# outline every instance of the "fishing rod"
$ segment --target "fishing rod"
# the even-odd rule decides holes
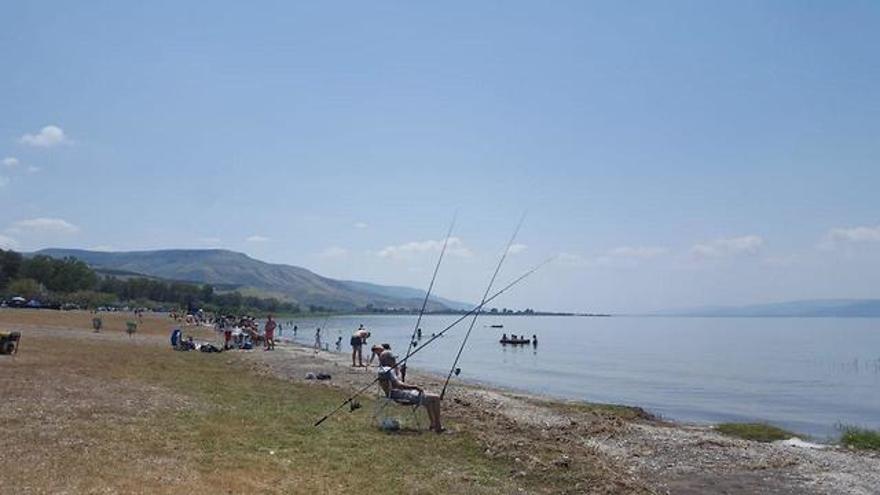
[[[458,375],[459,370],[456,367],[462,354],[470,335],[481,312],[481,310],[474,313],[468,329],[464,337],[444,383],[440,396],[441,401],[445,396],[446,390],[453,374]],[[484,293],[481,302],[481,306],[484,305],[497,277],[514,241],[516,238],[525,218],[525,212],[524,212],[507,244]]]
[[[409,341],[406,355],[407,359],[410,356],[423,315],[435,282],[439,269],[448,245],[448,242],[456,222],[457,212],[455,212],[453,218],[446,235],[439,257],[435,266],[433,274],[427,290],[411,337]],[[400,368],[401,377],[401,381],[405,381],[406,373],[406,367],[405,365]]]
[[[503,294],[526,278],[554,260],[555,256],[544,261],[521,275],[481,303],[462,315],[452,323],[438,333],[434,334],[425,344],[417,348],[407,357],[394,365],[391,369],[399,368],[401,365],[405,364],[407,360],[422,350],[449,330],[476,312],[481,310],[483,306]],[[349,397],[333,410],[318,420],[313,426],[317,427],[330,417],[378,382],[379,378],[375,377],[372,381]]]

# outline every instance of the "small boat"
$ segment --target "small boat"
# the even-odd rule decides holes
[[[502,324],[494,324],[489,326],[491,327],[489,328],[502,328],[505,326]]]
[[[531,343],[531,339],[501,339],[499,342],[503,345],[508,345],[506,344],[515,345],[527,345]]]

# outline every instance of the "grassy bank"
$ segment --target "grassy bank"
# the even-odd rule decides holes
[[[714,428],[721,433],[730,436],[748,440],[763,442],[769,442],[788,439],[797,436],[795,433],[770,425],[762,423],[721,423]]]
[[[22,350],[15,358],[0,359],[0,417],[5,417],[5,434],[0,445],[0,462],[4,466],[3,487],[11,493],[56,492],[245,493],[346,493],[365,490],[386,493],[513,493],[522,489],[537,493],[563,493],[573,489],[572,476],[581,476],[581,468],[519,474],[523,468],[506,456],[488,455],[475,430],[452,420],[449,425],[455,434],[385,434],[369,424],[373,405],[369,396],[361,399],[364,409],[353,415],[344,410],[316,429],[312,422],[342,401],[348,391],[306,382],[284,380],[261,373],[249,353],[208,354],[172,352],[166,345],[167,320],[147,318],[132,341],[122,334],[126,315],[108,315],[102,335],[66,327],[88,328],[89,314],[50,312],[3,312],[0,326],[9,327],[10,315],[25,325],[45,326],[45,330],[24,331]]]
[[[880,431],[852,426],[842,426],[841,443],[844,445],[855,449],[866,450],[880,451]]]

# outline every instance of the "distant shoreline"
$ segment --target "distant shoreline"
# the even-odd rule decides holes
[[[503,313],[481,312],[478,314],[482,317],[517,317],[540,316],[588,317],[606,317],[619,316],[605,313],[586,313],[564,312],[535,312],[521,312]],[[338,316],[349,315],[354,316],[377,315],[418,315],[419,311],[355,311],[349,312],[332,313]],[[426,315],[443,315],[456,316],[467,315],[472,312],[465,310],[456,311],[450,310],[448,311],[432,311],[423,313]]]

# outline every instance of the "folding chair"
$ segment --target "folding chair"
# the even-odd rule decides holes
[[[381,385],[377,385],[377,393],[375,403],[375,411],[373,417],[373,424],[377,427],[384,430],[396,430],[404,428],[404,422],[402,417],[398,413],[403,408],[408,408],[412,419],[415,430],[422,430],[422,426],[419,413],[418,414],[419,404],[411,404],[398,402],[387,395]]]

